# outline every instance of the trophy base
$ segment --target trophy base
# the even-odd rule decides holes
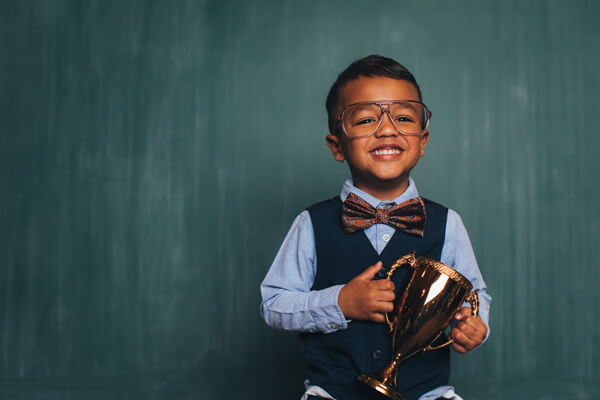
[[[365,374],[361,374],[356,378],[360,381],[368,385],[375,390],[393,400],[404,400],[404,399],[399,392],[392,388],[383,384],[383,383],[376,379]]]

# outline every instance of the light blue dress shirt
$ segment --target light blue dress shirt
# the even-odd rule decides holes
[[[337,285],[321,290],[311,290],[316,275],[317,265],[313,228],[309,212],[305,209],[294,221],[261,286],[262,301],[260,312],[267,324],[274,328],[293,331],[330,333],[347,327],[351,321],[346,320],[338,304],[338,295],[343,285]],[[442,249],[440,261],[456,270],[469,279],[475,289],[479,289],[480,307],[479,314],[489,330],[489,310],[491,299],[477,264],[467,232],[459,215],[449,208],[447,219],[445,239]],[[352,180],[348,179],[343,185],[340,197],[343,202],[350,193],[356,194],[375,208],[383,208],[398,204],[419,196],[415,183],[410,178],[407,190],[392,201],[381,201],[354,186]],[[375,224],[363,231],[379,255],[395,233],[395,228],[382,224]],[[444,386],[426,394],[421,399],[439,397],[451,387]]]

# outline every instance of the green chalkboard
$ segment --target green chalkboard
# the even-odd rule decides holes
[[[396,58],[414,72],[433,115],[427,153],[413,173],[421,193],[461,213],[493,299],[490,338],[479,350],[453,359],[452,382],[466,399],[592,399],[600,396],[600,317],[598,313],[600,211],[598,109],[600,54],[599,4],[593,1],[473,1],[385,0],[374,3],[362,1],[305,1],[23,0],[0,2],[0,399],[300,399],[305,371],[296,334],[273,331],[259,318],[259,286],[294,216],[310,204],[336,194],[348,174],[347,167],[334,162],[325,145],[325,95],[338,73],[355,59],[373,52]]]

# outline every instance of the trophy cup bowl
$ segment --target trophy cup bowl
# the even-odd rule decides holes
[[[401,361],[418,353],[442,348],[454,342],[452,338],[439,346],[431,346],[442,334],[464,302],[468,301],[471,305],[473,315],[478,315],[479,303],[477,291],[471,292],[472,284],[462,275],[452,268],[438,261],[425,257],[416,257],[412,253],[399,258],[388,272],[386,279],[390,279],[396,269],[402,266],[407,265],[413,269],[412,276],[394,312],[392,321],[386,314],[386,321],[392,336],[392,361],[375,377],[363,374],[356,378],[389,398],[396,400],[403,400],[401,394],[395,389],[396,385],[397,367]]]

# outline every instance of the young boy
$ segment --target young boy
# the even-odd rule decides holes
[[[405,288],[410,275],[406,267],[396,271],[391,280],[382,279],[386,269],[398,258],[410,252],[436,259],[452,267],[468,278],[480,294],[480,316],[472,316],[470,307],[463,307],[456,316],[456,322],[450,333],[455,340],[451,348],[460,353],[468,353],[487,338],[490,299],[476,262],[467,233],[457,213],[419,196],[410,173],[422,156],[429,137],[428,125],[431,114],[423,103],[419,86],[411,73],[394,60],[379,56],[368,56],[353,63],[340,74],[330,90],[326,103],[330,131],[325,140],[336,161],[347,161],[352,178],[345,182],[339,196],[311,206],[296,218],[261,286],[262,298],[261,313],[267,324],[275,328],[300,332],[305,357],[309,365],[309,374],[303,399],[385,399],[381,395],[355,378],[362,373],[378,374],[392,358],[391,337],[386,333],[385,314],[394,310],[394,300]],[[406,400],[421,399],[460,399],[448,385],[450,350],[446,347],[414,356],[403,361],[398,368],[397,387]]]

